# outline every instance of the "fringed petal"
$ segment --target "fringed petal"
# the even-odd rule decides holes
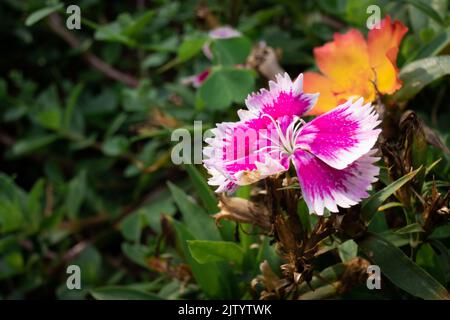
[[[375,128],[380,122],[378,119],[378,114],[370,104],[363,105],[363,99],[361,98],[353,103],[351,99],[334,109],[314,119],[304,126],[296,143],[302,149],[311,153],[335,169],[343,169],[368,152],[373,147],[376,142],[381,130]]]
[[[303,197],[309,209],[310,214],[314,212],[318,215],[323,215],[325,208],[332,212],[338,212],[337,206],[347,208],[358,203],[364,198],[368,196],[367,191],[371,189],[371,184],[376,181],[379,173],[379,167],[373,164],[380,159],[373,156],[377,150],[371,151],[357,160],[345,169],[341,170],[336,169],[328,165],[318,158],[306,151],[298,150],[295,154],[293,158],[294,165],[296,169],[302,191]]]

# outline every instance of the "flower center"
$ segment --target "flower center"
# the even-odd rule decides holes
[[[273,117],[265,113],[263,116],[269,118],[274,126],[277,134],[275,139],[272,137],[268,137],[263,135],[263,138],[271,142],[272,144],[264,147],[259,150],[259,152],[268,150],[269,154],[273,152],[280,152],[280,158],[282,154],[286,154],[288,156],[292,155],[299,147],[296,142],[300,134],[305,121],[299,117],[295,116],[288,126],[284,133],[279,121],[274,120]]]

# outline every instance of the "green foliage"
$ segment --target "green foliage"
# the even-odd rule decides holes
[[[221,241],[191,240],[193,241],[188,241],[189,250],[196,261],[202,264],[209,262],[223,261],[227,261],[241,265],[244,255],[242,248],[236,244],[231,242]]]
[[[423,168],[419,168],[411,172],[395,181],[373,195],[368,198],[363,204],[362,209],[362,216],[366,221],[370,221],[373,216],[386,199],[388,198],[409,181],[415,177],[415,175]]]
[[[192,58],[200,52],[202,48],[205,44],[207,40],[208,39],[204,36],[199,36],[201,37],[195,37],[189,38],[184,40],[182,44],[179,46],[177,54],[177,61],[180,63],[184,62]]]
[[[240,64],[244,64],[247,58],[250,53],[251,47],[251,42],[248,38],[242,37],[236,37],[238,38],[223,39],[219,39],[214,41],[212,45],[212,51],[215,63],[225,66],[231,66]]]
[[[403,101],[411,99],[416,94],[422,90],[425,86],[439,78],[444,76],[450,74],[450,56],[439,56],[437,57],[433,57],[421,59],[409,64],[402,69],[400,75],[401,80],[404,81],[403,87],[395,94],[395,98],[399,101]]]
[[[425,299],[438,300],[449,300],[450,296],[446,289],[436,280],[425,271],[408,258],[404,253],[389,242],[382,238],[377,236],[371,235],[359,243],[359,246],[364,253],[381,268],[382,272],[386,277],[400,288],[415,296]]]
[[[161,298],[157,295],[136,289],[124,287],[116,286],[108,287],[97,288],[90,291],[91,295],[98,300],[160,300]]]
[[[191,180],[199,196],[207,210],[209,214],[215,213],[219,211],[217,204],[216,196],[211,189],[207,184],[204,178],[196,168],[195,165],[190,164],[186,164],[185,168],[188,173]]]
[[[349,261],[357,256],[358,250],[358,245],[352,240],[348,240],[338,246],[338,249],[339,255],[342,261],[345,262]]]
[[[139,35],[154,16],[156,12],[148,11],[136,18],[127,13],[123,13],[119,15],[115,21],[109,24],[100,27],[95,31],[94,37],[96,40],[103,41],[118,42],[131,47],[135,47],[138,46],[138,39],[137,39]]]
[[[200,106],[205,106],[205,108],[212,110],[223,110],[228,107],[234,102],[240,102],[254,89],[254,76],[253,72],[244,69],[240,70],[240,69],[221,68],[219,69],[214,69],[207,79],[202,85],[198,91],[197,97],[202,102],[199,102]]]
[[[25,21],[25,24],[28,28],[46,17],[52,13],[59,10],[63,8],[63,4],[58,4],[52,6],[46,7],[38,10],[29,15]]]

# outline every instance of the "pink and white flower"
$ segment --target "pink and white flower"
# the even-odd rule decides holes
[[[380,123],[376,112],[370,104],[363,104],[363,98],[353,101],[352,99],[307,123],[301,117],[315,105],[319,94],[304,94],[303,89],[303,74],[294,81],[286,74],[277,76],[275,82],[269,81],[269,90],[263,89],[259,92],[249,95],[245,102],[248,110],[238,110],[240,121],[220,123],[212,132],[214,136],[206,140],[209,145],[204,148],[204,165],[212,176],[208,181],[210,185],[218,186],[216,192],[229,192],[235,190],[237,186],[250,184],[267,177],[287,171],[292,163],[296,171],[304,199],[311,213],[322,215],[325,208],[332,212],[338,212],[337,206],[348,208],[368,196],[367,190],[371,190],[371,184],[377,180],[379,169],[374,163],[380,158],[374,157],[376,150],[372,149],[381,130],[375,127]]]

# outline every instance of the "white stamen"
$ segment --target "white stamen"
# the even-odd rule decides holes
[[[284,135],[279,122],[274,120],[273,117],[267,114],[264,114],[263,117],[265,116],[270,119],[276,130],[279,139],[276,141],[264,135],[263,138],[269,140],[274,145],[266,146],[258,150],[258,152],[262,152],[266,150],[270,150],[269,154],[276,151],[280,152],[280,158],[282,154],[291,155],[299,148],[296,144],[298,138],[305,123],[305,121],[298,117],[294,117],[293,121],[289,124]]]

